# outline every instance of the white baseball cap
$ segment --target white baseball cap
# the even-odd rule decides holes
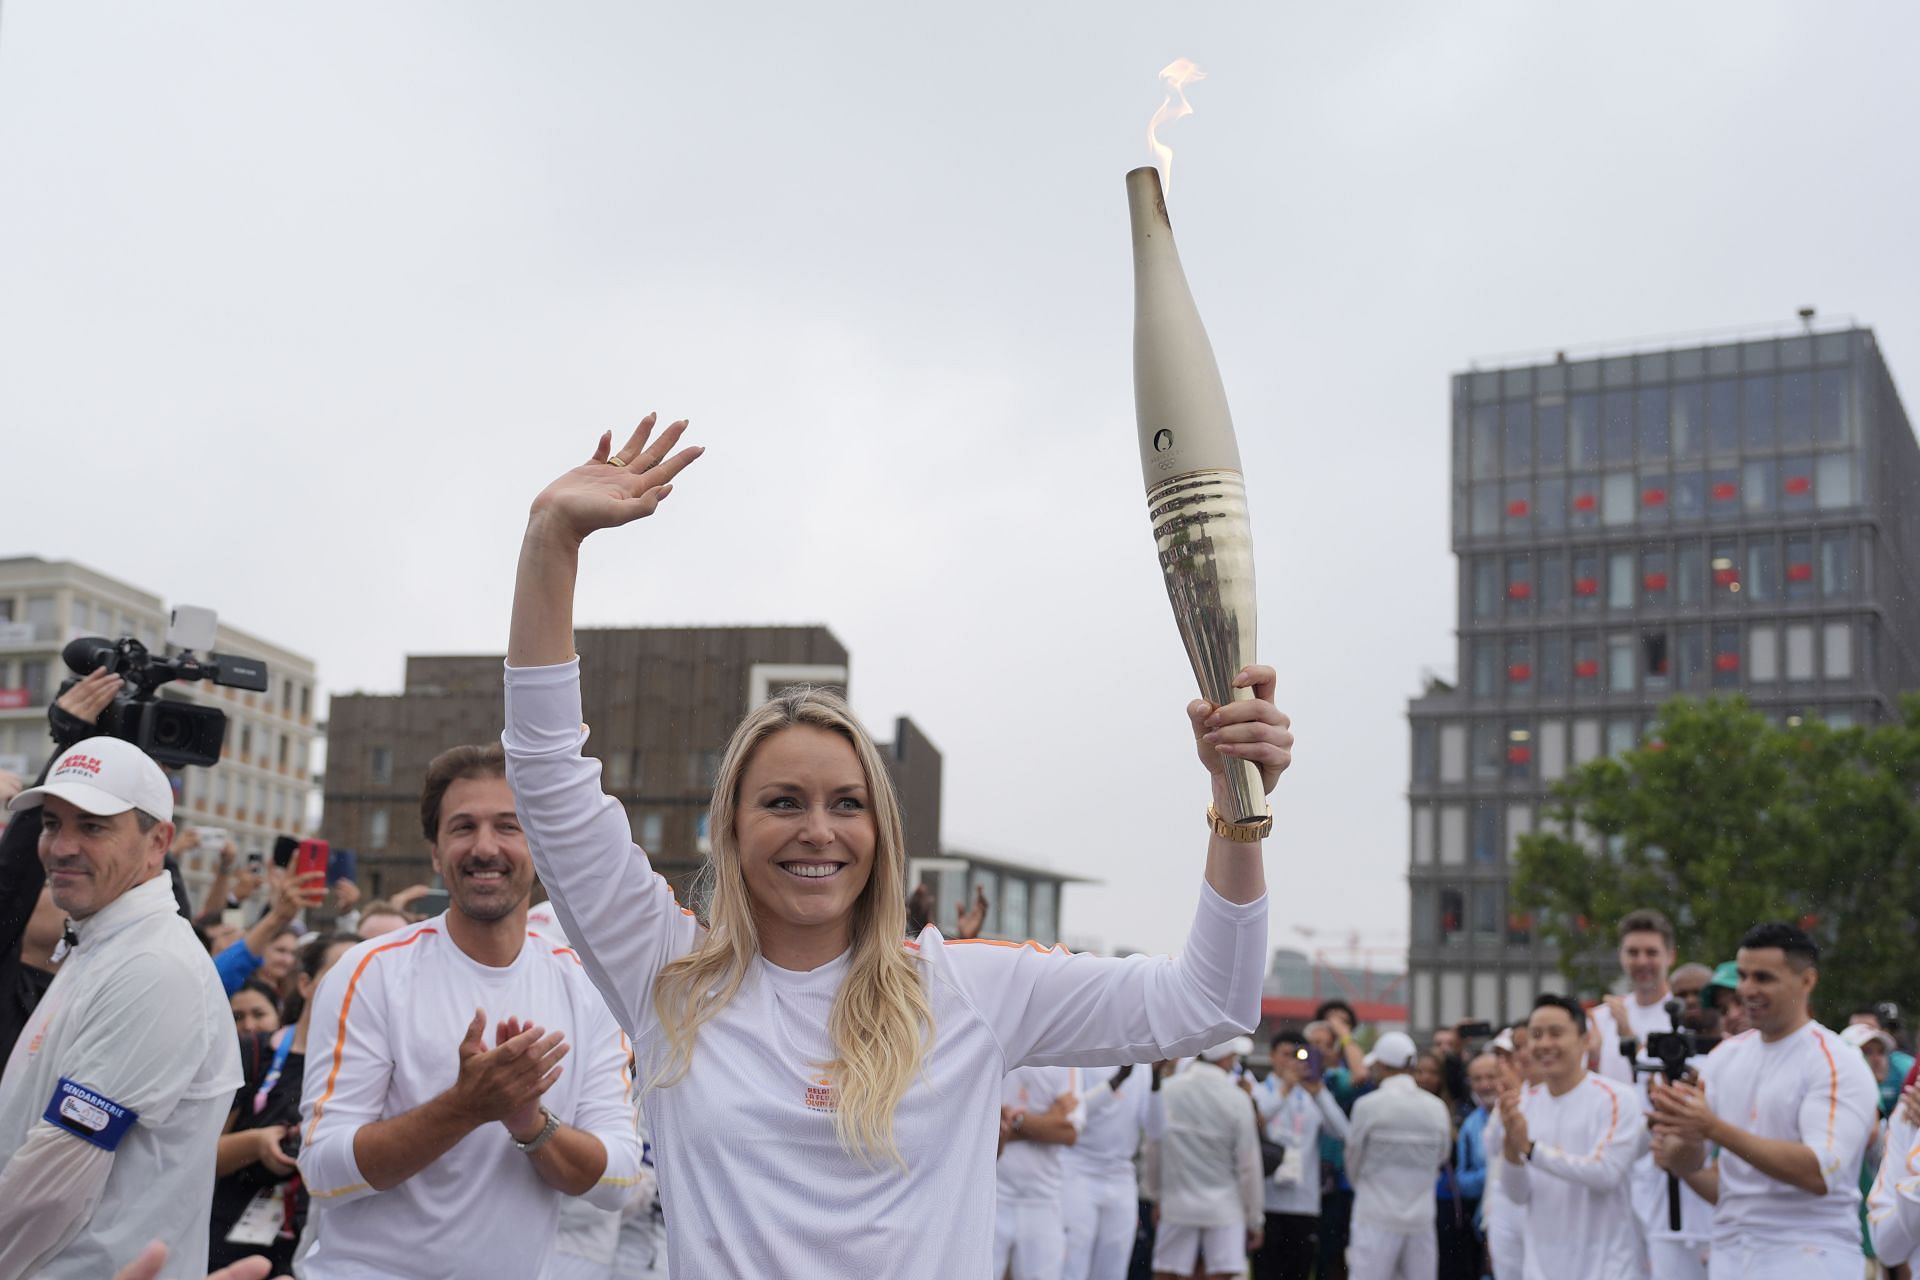
[[[1245,1035],[1232,1038],[1204,1051],[1200,1056],[1202,1060],[1213,1062],[1226,1057],[1242,1058],[1251,1056],[1254,1051],[1253,1041]]]
[[[1849,1045],[1857,1049],[1863,1049],[1868,1042],[1878,1041],[1890,1052],[1897,1048],[1892,1036],[1880,1029],[1864,1023],[1855,1023],[1847,1026],[1840,1034],[1840,1038]]]
[[[55,796],[90,814],[105,817],[137,809],[160,821],[173,821],[173,792],[166,775],[157,763],[133,744],[118,738],[99,736],[82,741],[61,754],[49,771],[44,784],[22,791],[8,805],[10,813],[40,806],[47,795]]]
[[[1381,1036],[1364,1060],[1368,1066],[1378,1065],[1397,1070],[1406,1070],[1412,1066],[1418,1055],[1417,1047],[1411,1037],[1401,1032],[1387,1032]]]

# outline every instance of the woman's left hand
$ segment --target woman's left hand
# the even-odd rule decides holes
[[[1204,700],[1194,700],[1187,708],[1201,762],[1216,778],[1223,773],[1227,758],[1247,760],[1259,766],[1265,792],[1271,792],[1290,763],[1294,741],[1289,718],[1272,703],[1278,674],[1271,667],[1251,664],[1234,677],[1234,688],[1252,688],[1253,698],[1232,701],[1218,707]]]

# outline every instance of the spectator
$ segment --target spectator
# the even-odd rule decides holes
[[[1470,1272],[1477,1270],[1478,1250],[1473,1225],[1478,1203],[1467,1203],[1459,1186],[1456,1165],[1459,1128],[1467,1106],[1465,1098],[1454,1095],[1449,1078],[1448,1060],[1437,1047],[1421,1053],[1416,1061],[1414,1076],[1416,1086],[1440,1099],[1446,1105],[1451,1127],[1449,1151],[1438,1173],[1434,1189],[1439,1276],[1444,1280],[1464,1275],[1469,1280],[1479,1280]],[[1465,1039],[1456,1030],[1450,1043],[1463,1044]]]
[[[1338,1106],[1350,1116],[1355,1100],[1370,1086],[1368,1070],[1354,1034],[1359,1024],[1356,1013],[1347,1002],[1336,999],[1322,1002],[1304,1033],[1310,1046],[1319,1049],[1327,1066],[1324,1083]],[[1317,1263],[1319,1280],[1344,1280],[1354,1194],[1344,1166],[1344,1141],[1327,1130],[1321,1134],[1323,1189]]]
[[[318,905],[324,895],[324,872],[312,872],[300,877],[276,868],[271,874],[272,890],[269,909],[241,938],[214,955],[214,965],[229,996],[263,968],[278,939],[284,939],[274,957],[274,968],[282,977],[291,970],[293,953],[297,951],[297,936],[292,936],[291,924],[304,908]],[[269,984],[277,987],[277,979],[269,978]]]
[[[533,870],[498,745],[449,749],[430,764],[421,801],[422,828],[452,903],[444,915],[354,947],[316,994],[301,1106],[305,1134],[298,1165],[314,1199],[313,1246],[302,1268],[308,1280],[379,1274],[404,1252],[414,1276],[539,1275],[552,1247],[560,1195],[587,1195],[603,1207],[618,1208],[639,1169],[640,1149],[627,1082],[628,1047],[570,949],[543,943],[525,928]],[[564,1074],[559,1060],[576,1045],[581,1055]]]
[[[1895,1026],[1888,1026],[1878,1006],[1855,1011],[1849,1018],[1849,1027],[1862,1026],[1879,1033],[1879,1037],[1869,1037],[1861,1042],[1863,1053],[1867,1053],[1870,1067],[1875,1065],[1873,1056],[1864,1046],[1870,1042],[1885,1052],[1887,1069],[1884,1074],[1876,1068],[1876,1078],[1882,1081],[1882,1116],[1890,1115],[1897,1099],[1900,1085],[1914,1069],[1915,1057],[1901,1049],[1897,1039]]]
[[[1498,1105],[1490,1112],[1483,1135],[1483,1148],[1492,1167],[1484,1184],[1481,1217],[1494,1280],[1506,1280],[1525,1276],[1525,1231],[1528,1206],[1510,1201],[1497,1174],[1497,1158],[1504,1145],[1504,1130]],[[1524,1092],[1539,1080],[1530,1052],[1526,1023],[1513,1023],[1491,1042],[1489,1048],[1501,1065],[1500,1090]]]
[[[1489,1049],[1478,1054],[1468,1065],[1470,1095],[1473,1105],[1459,1127],[1455,1143],[1454,1177],[1460,1203],[1469,1207],[1465,1235],[1450,1250],[1444,1211],[1440,1223],[1440,1274],[1443,1280],[1454,1275],[1466,1280],[1479,1280],[1485,1273],[1483,1262],[1483,1215],[1489,1183],[1489,1161],[1485,1128],[1498,1105],[1506,1074],[1498,1054]]]
[[[1315,1266],[1323,1196],[1321,1142],[1323,1132],[1344,1140],[1349,1122],[1322,1078],[1324,1067],[1301,1034],[1282,1030],[1270,1043],[1271,1072],[1254,1092],[1267,1140],[1283,1148],[1283,1161],[1266,1179],[1264,1191],[1264,1234],[1252,1266],[1256,1280],[1309,1280]]]
[[[1248,1254],[1260,1249],[1264,1226],[1257,1116],[1230,1074],[1239,1061],[1253,1052],[1252,1042],[1243,1035],[1204,1051],[1193,1064],[1166,1084],[1166,1134],[1160,1145],[1158,1192],[1159,1215],[1152,1268],[1156,1277],[1183,1280],[1193,1276],[1238,1277],[1245,1274]]]
[[[287,1026],[239,1028],[243,1084],[233,1103],[218,1148],[209,1241],[209,1266],[220,1267],[254,1255],[270,1258],[275,1274],[291,1270],[308,1211],[307,1192],[297,1179],[292,1149],[298,1143],[300,1104],[313,1007],[312,996],[320,980],[358,940],[349,934],[318,935],[300,950],[295,976],[295,994]],[[251,982],[234,1000],[258,988]]]
[[[1753,1280],[1856,1280],[1864,1266],[1857,1217],[1859,1171],[1876,1112],[1876,1085],[1862,1058],[1810,1017],[1809,1001],[1818,979],[1818,947],[1806,933],[1790,924],[1764,924],[1748,932],[1739,951],[1740,994],[1755,1032],[1726,1041],[1704,1061],[1699,1084],[1653,1082],[1655,1151],[1663,1167],[1681,1176],[1715,1207],[1710,1278],[1749,1277]]]
[[[1019,1280],[1060,1280],[1064,1260],[1065,1234],[1062,1200],[1063,1179],[1062,1150],[1076,1143],[1085,1122],[1085,1110],[1079,1098],[1078,1072],[1068,1067],[1029,1067],[1010,1071],[1002,1082],[1001,1149],[996,1168],[996,1208],[993,1275]]]
[[[1452,1119],[1444,1102],[1416,1086],[1412,1073],[1418,1053],[1410,1036],[1391,1031],[1380,1037],[1365,1062],[1379,1086],[1354,1104],[1346,1152],[1347,1168],[1355,1189],[1352,1242],[1349,1251],[1349,1273],[1354,1280],[1428,1280],[1437,1274],[1438,1256],[1433,1191],[1435,1173],[1447,1159],[1452,1145]]]
[[[293,974],[299,958],[301,932],[292,923],[282,926],[273,936],[261,957],[260,966],[253,977],[283,995],[290,991]]]
[[[1667,984],[1674,998],[1681,1000],[1684,1011],[1690,1012],[1701,1007],[1702,993],[1712,978],[1713,970],[1707,965],[1695,962],[1680,964],[1668,976]]]
[[[281,1025],[278,993],[271,987],[259,981],[250,979],[228,999],[236,1029],[242,1037],[253,1034],[270,1034],[279,1030]]]
[[[404,928],[413,921],[406,913],[387,899],[376,899],[366,903],[360,911],[355,931],[362,940],[384,935]]]
[[[1145,1143],[1158,1141],[1166,1130],[1162,1074],[1155,1066],[1136,1071],[1134,1064],[1126,1064],[1084,1097],[1085,1124],[1076,1142],[1061,1151],[1064,1172],[1063,1207],[1066,1229],[1065,1280],[1121,1280],[1126,1274],[1140,1219],[1138,1188],[1134,1159]]]
[[[58,755],[43,784],[15,796],[12,811],[40,808],[39,851],[54,901],[70,921],[74,941],[0,1083],[0,1152],[9,1153],[0,1174],[0,1275],[99,1280],[158,1236],[188,1274],[203,1274],[216,1142],[225,1100],[241,1080],[231,1018],[217,976],[179,910],[163,862],[173,834],[173,795],[164,772],[137,748],[119,739],[96,736]]]
[[[1730,961],[1717,966],[1711,981],[1703,991],[1702,998],[1720,1018],[1722,1035],[1729,1039],[1739,1035],[1748,1029],[1746,1009],[1739,996],[1739,979],[1737,962]]]
[[[22,1028],[26,1025],[52,983],[57,967],[54,957],[64,935],[65,914],[54,901],[50,889],[43,887],[37,891],[34,908],[22,923],[16,944],[0,953],[0,1079]]]

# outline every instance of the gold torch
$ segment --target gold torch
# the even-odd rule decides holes
[[[1126,174],[1135,270],[1135,395],[1140,454],[1153,533],[1173,612],[1203,697],[1216,705],[1253,694],[1232,686],[1233,677],[1256,656],[1256,600],[1253,549],[1244,478],[1224,388],[1173,239],[1159,169],[1144,166]],[[1233,811],[1221,815],[1236,823],[1255,823],[1269,815],[1259,768],[1249,761],[1226,760]]]

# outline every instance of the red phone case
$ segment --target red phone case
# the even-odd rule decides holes
[[[299,844],[294,864],[294,873],[296,877],[318,872],[323,874],[327,871],[330,860],[330,843],[323,840],[302,840]]]

